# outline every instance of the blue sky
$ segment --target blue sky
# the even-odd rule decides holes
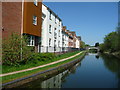
[[[107,34],[113,31],[115,31],[116,28],[118,23],[118,9],[117,2],[44,2],[44,4],[48,6],[50,8],[62,19],[64,27],[65,26],[67,26],[67,29],[73,31],[75,31],[77,35],[82,37],[82,39],[86,44],[93,45],[97,42],[102,43],[105,36]]]

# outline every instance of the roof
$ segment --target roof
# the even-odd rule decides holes
[[[55,15],[55,17],[56,17],[61,21],[62,21],[57,14],[52,11],[49,7],[42,3],[47,9]]]

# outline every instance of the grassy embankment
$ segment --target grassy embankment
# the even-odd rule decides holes
[[[56,67],[69,62],[75,59],[80,58],[81,55],[82,57],[85,53],[86,52],[82,52],[81,54],[77,56],[62,62],[51,65],[41,68],[36,69],[31,71],[23,72],[12,75],[4,76],[2,78],[2,82],[4,83],[15,80],[16,79],[22,78],[28,76],[29,76],[38,72],[39,72],[50,69],[51,68]],[[8,67],[3,66],[3,73],[14,72],[12,71],[17,71],[25,69],[34,67],[46,64],[59,60],[65,58],[69,57],[78,53],[79,53],[79,51],[75,51],[77,52],[68,53],[61,55],[55,58],[54,59],[47,62],[39,62],[36,64],[28,63],[30,64],[23,65],[19,67],[14,67],[6,66]]]

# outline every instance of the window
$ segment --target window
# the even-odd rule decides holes
[[[37,17],[35,16],[33,16],[33,25],[37,25]]]
[[[51,47],[51,38],[49,38],[49,47]]]
[[[34,46],[35,44],[35,37],[33,36],[28,36],[28,46]]]
[[[38,6],[38,0],[34,0],[34,5],[37,6]]]
[[[60,36],[60,29],[59,31],[59,38]]]
[[[55,18],[55,24],[57,24],[56,19],[56,15]]]
[[[55,30],[56,32],[56,27]]]
[[[57,39],[57,36],[56,29],[55,27],[54,34],[54,38]]]
[[[50,24],[49,27],[49,32],[50,34],[52,30],[50,29],[52,28]]]
[[[60,48],[60,41],[58,41],[58,45]]]
[[[50,11],[49,19],[52,20],[51,18],[52,12]]]
[[[60,20],[59,22],[59,27],[60,25]]]

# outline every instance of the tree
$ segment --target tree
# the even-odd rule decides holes
[[[80,42],[80,47],[84,49],[85,47],[85,42],[81,41]]]
[[[96,44],[95,42],[95,47],[98,47],[99,46],[99,42],[97,42]]]
[[[104,43],[100,45],[101,50],[105,51],[114,52],[118,50],[118,36],[117,32],[113,32],[109,33],[109,34],[105,36],[104,41]]]
[[[119,22],[117,29],[118,39],[117,43],[118,41],[118,45],[117,45],[119,52],[120,50],[120,24]]]
[[[117,50],[117,46],[118,40],[117,42],[118,38],[117,36],[118,36],[116,32],[112,32],[110,33],[104,38],[104,42],[106,47],[106,49],[110,50],[110,52],[113,52]]]
[[[31,54],[31,47],[30,49],[27,45],[27,38],[24,36],[22,37],[16,33],[12,33],[12,35],[7,38],[4,39],[2,45],[2,63],[6,65],[18,66],[21,62],[27,63],[26,62],[28,61],[28,58],[30,58]]]

